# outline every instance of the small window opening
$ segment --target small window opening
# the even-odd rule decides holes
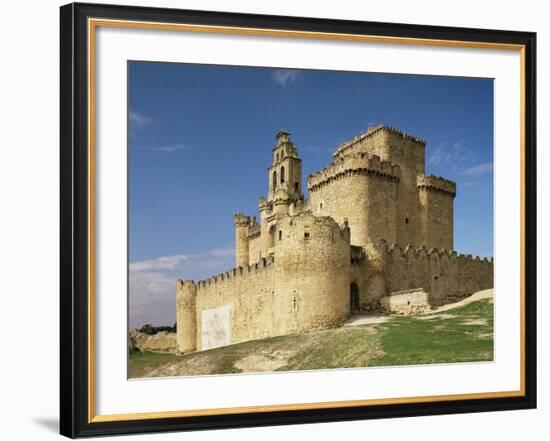
[[[409,224],[409,218],[405,218],[405,224]]]
[[[273,190],[275,190],[277,185],[277,173],[278,172],[274,171],[272,177],[272,182]]]
[[[304,239],[309,239],[310,235],[309,232],[305,232],[304,235]]]
[[[284,166],[282,166],[280,171],[281,175],[280,178],[280,182],[283,183],[285,182],[285,170]]]
[[[298,191],[298,182],[296,182],[295,181],[294,186],[295,191]]]
[[[323,203],[321,202],[319,206],[320,210],[324,209],[323,208]]]
[[[281,241],[282,239],[282,230],[279,230],[278,235],[279,240]]]

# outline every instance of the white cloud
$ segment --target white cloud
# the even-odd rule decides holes
[[[171,325],[175,322],[176,314],[176,301],[175,297],[176,289],[176,282],[177,278],[161,272],[149,271],[132,271],[129,277],[129,329],[138,328],[148,323],[155,325]]]
[[[493,162],[487,162],[470,167],[463,171],[464,175],[474,176],[478,176],[483,174],[492,173],[493,169]]]
[[[445,167],[450,167],[455,169],[460,165],[472,158],[472,151],[465,146],[464,142],[460,141],[457,141],[452,144],[440,143],[428,157],[426,165],[430,167],[436,167],[440,166]]]
[[[180,264],[186,260],[190,257],[186,255],[175,255],[173,256],[164,256],[154,259],[131,263],[130,263],[129,267],[130,271],[136,272],[139,271],[162,270],[171,270],[176,268]]]
[[[170,144],[172,145],[154,146],[139,146],[139,148],[147,150],[151,150],[155,151],[171,153],[175,152],[180,151],[190,150],[191,149],[187,146],[183,144]]]
[[[231,257],[235,255],[234,245],[229,245],[225,247],[213,249],[202,253],[192,254],[184,254],[168,256],[163,256],[153,259],[135,262],[130,263],[129,267],[131,271],[172,270],[173,270],[185,263],[195,264],[195,266],[204,263],[203,260],[208,261],[209,258],[215,259]]]
[[[155,120],[151,117],[134,112],[130,112],[129,117],[130,123],[136,127],[144,127],[150,124]]]
[[[272,73],[272,77],[274,81],[280,85],[280,86],[285,87],[287,83],[292,83],[298,78],[299,72],[295,70],[281,69],[277,69]]]

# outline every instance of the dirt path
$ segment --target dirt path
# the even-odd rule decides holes
[[[442,306],[431,310],[426,314],[433,314],[450,310],[459,307],[464,306],[468,304],[479,300],[486,299],[493,299],[493,289],[487,289],[485,290],[479,291],[464,299],[458,302],[453,303]]]

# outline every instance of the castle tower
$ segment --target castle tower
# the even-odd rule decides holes
[[[456,195],[456,183],[439,177],[419,175],[417,178],[418,196],[420,205],[420,235],[422,242],[428,249],[433,248],[443,248],[448,250],[452,250],[454,245],[453,240],[454,204],[454,199]]]
[[[302,198],[301,160],[298,156],[297,150],[290,138],[290,134],[284,130],[280,130],[276,136],[276,145],[273,149],[273,160],[271,165],[268,170],[269,182],[268,202],[272,202],[275,198],[279,190],[283,189],[288,194],[290,201],[296,200]]]
[[[275,226],[275,260],[277,301],[282,303],[278,309],[282,312],[272,319],[274,323],[289,332],[307,332],[318,329],[324,329],[341,325],[349,317],[350,307],[350,230],[347,224],[340,226],[331,217],[317,217],[307,211],[296,216],[287,216],[280,219]]]
[[[249,248],[248,229],[250,224],[251,218],[241,213],[235,213],[234,217],[235,231],[236,255],[236,267],[246,267],[249,263]]]
[[[362,226],[368,233],[370,240],[375,242],[379,239],[386,239],[389,243],[394,242],[419,246],[423,244],[423,237],[421,231],[423,219],[422,209],[418,200],[417,177],[425,174],[425,148],[426,142],[422,139],[385,125],[380,125],[375,127],[371,127],[363,134],[339,146],[332,156],[336,161],[348,158],[354,154],[366,154],[378,156],[382,162],[389,162],[399,166],[400,170],[399,182],[394,193],[391,193],[394,200],[395,209],[387,216],[387,229],[370,228],[371,220],[378,222],[385,218],[384,214],[379,215],[374,206],[359,210],[366,213],[370,211],[373,215],[367,221],[369,226]],[[355,226],[353,212],[357,212],[357,204],[348,204],[354,208],[352,213],[345,213],[349,217],[353,235],[353,231]],[[381,194],[386,191],[374,190],[373,197],[368,197],[368,201],[374,201],[377,193]],[[346,188],[345,184],[336,184]]]
[[[196,350],[196,292],[197,288],[195,283],[190,280],[178,280],[176,284],[176,290],[177,332],[176,340],[177,344],[177,353],[183,353],[192,352]]]

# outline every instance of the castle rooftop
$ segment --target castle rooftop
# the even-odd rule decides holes
[[[308,189],[313,192],[320,187],[342,176],[352,173],[368,174],[395,180],[400,180],[401,172],[400,166],[389,161],[381,160],[379,156],[368,153],[351,153],[339,157],[326,167],[315,173],[308,176]]]
[[[344,151],[367,138],[372,136],[379,132],[384,131],[389,132],[395,134],[404,138],[410,139],[418,143],[426,145],[426,141],[423,139],[407,133],[400,130],[394,127],[389,126],[382,124],[370,127],[363,134],[356,136],[350,140],[343,143],[338,146],[333,154],[334,157],[344,153]]]
[[[450,180],[445,179],[441,177],[432,175],[428,176],[422,175],[417,176],[417,188],[440,192],[454,196],[456,195],[456,183]]]

